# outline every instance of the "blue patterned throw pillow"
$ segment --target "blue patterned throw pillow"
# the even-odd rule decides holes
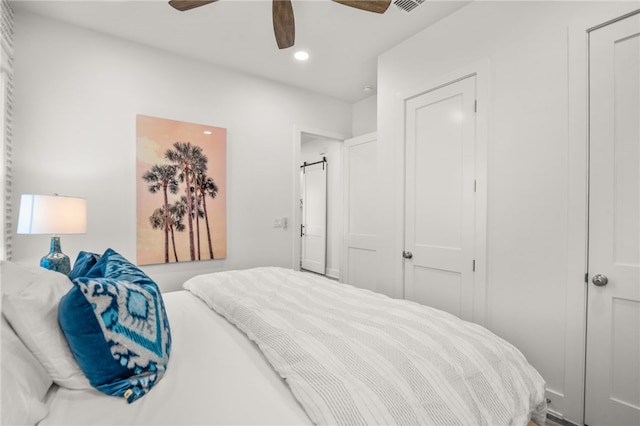
[[[73,280],[77,278],[85,276],[98,261],[100,259],[100,255],[93,253],[84,251],[80,251],[69,274],[69,279]]]
[[[94,387],[106,394],[123,397],[130,403],[147,393],[163,377],[168,364],[171,345],[170,328],[159,288],[147,275],[116,252],[109,248],[86,275],[74,280],[74,287],[61,299],[59,307],[59,321],[76,361]]]

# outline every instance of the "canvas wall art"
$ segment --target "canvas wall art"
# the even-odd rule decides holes
[[[216,259],[225,258],[227,250],[226,215],[226,129],[212,126],[140,115],[136,116],[137,157],[136,187],[137,191],[137,264],[142,265]]]

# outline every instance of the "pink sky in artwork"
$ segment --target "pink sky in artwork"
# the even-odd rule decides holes
[[[137,225],[137,261],[139,265],[164,263],[164,233],[162,229],[152,229],[149,219],[155,209],[163,206],[162,190],[154,194],[148,191],[148,183],[141,178],[154,164],[171,164],[164,156],[166,151],[173,148],[175,142],[187,142],[200,147],[207,158],[207,175],[213,178],[219,189],[215,198],[207,197],[206,201],[215,260],[226,258],[226,129],[212,126],[139,115],[136,122],[137,133],[136,185],[137,195],[136,219]],[[175,232],[176,245],[179,262],[190,261],[188,232],[185,228],[185,232]],[[209,260],[209,253],[204,219],[200,218],[200,260]],[[183,182],[177,194],[169,194],[169,205],[185,195]],[[171,245],[170,247],[170,262],[175,262]],[[194,240],[196,230],[194,221]],[[196,261],[198,255],[196,246]]]

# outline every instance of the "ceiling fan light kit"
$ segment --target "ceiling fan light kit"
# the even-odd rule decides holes
[[[293,10],[291,0],[272,0],[272,15],[275,38],[279,49],[285,49],[291,47],[295,44],[295,26]],[[331,0],[337,3],[354,8],[380,14],[386,12],[392,0]],[[168,4],[178,11],[186,11],[218,1],[216,0],[171,0]],[[410,0],[421,2],[425,0]]]

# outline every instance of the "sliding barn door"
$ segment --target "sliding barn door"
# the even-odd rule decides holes
[[[473,313],[475,188],[475,76],[471,76],[424,93],[406,101],[405,132],[406,137],[405,180],[406,201],[405,212],[405,298],[446,311],[465,319],[470,319]]]
[[[309,165],[301,166],[301,204],[302,208],[301,223],[301,268],[324,275],[326,270],[327,213],[327,161],[323,161]]]
[[[592,31],[589,36],[590,105],[589,230],[587,347],[585,423],[591,425],[640,425],[640,14],[627,18]]]

